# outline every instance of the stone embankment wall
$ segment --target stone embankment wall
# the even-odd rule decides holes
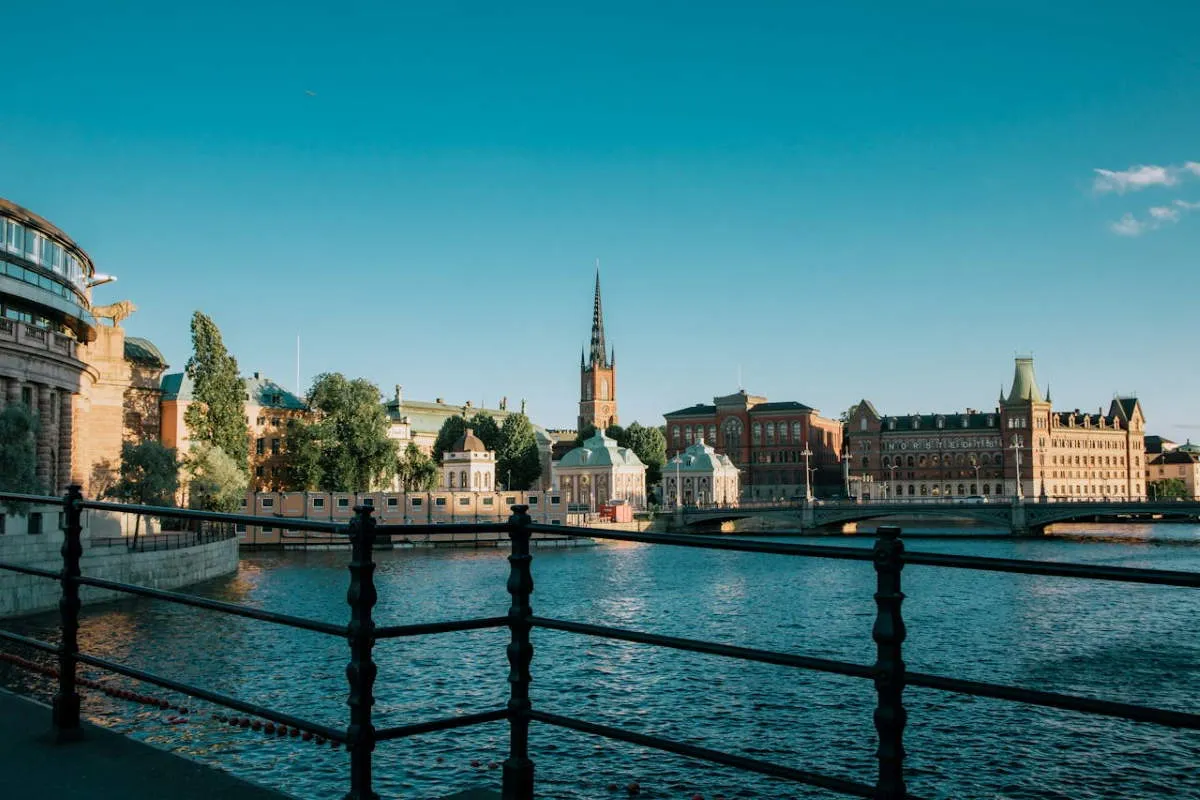
[[[95,511],[84,516],[96,524],[84,528],[81,572],[85,576],[164,589],[174,589],[234,572],[238,566],[238,541],[234,538],[194,546],[148,552],[130,552],[121,541],[111,546],[91,546],[91,527],[103,531],[100,536],[108,534],[113,523],[99,519]],[[0,536],[0,562],[60,571],[63,533],[57,526],[58,508],[48,508],[44,510],[45,529],[42,534],[28,534],[25,517],[7,516],[5,534]],[[0,617],[17,616],[56,609],[61,592],[59,581],[0,570]],[[85,605],[131,596],[83,585],[80,597]]]

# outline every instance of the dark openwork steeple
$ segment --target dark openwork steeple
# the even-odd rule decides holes
[[[603,319],[603,315],[600,286],[599,267],[597,263],[595,278],[595,285],[593,315],[590,348],[590,366],[609,367],[609,362],[606,350]]]
[[[597,260],[596,269],[592,325],[590,346],[581,355],[580,409],[578,423],[580,431],[590,425],[601,430],[618,423],[616,393],[615,351],[609,351],[606,346],[599,276],[599,264]]]

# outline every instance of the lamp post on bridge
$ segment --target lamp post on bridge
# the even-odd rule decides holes
[[[809,466],[811,456],[813,455],[806,441],[804,449],[800,454],[804,457],[805,471],[805,503],[810,504],[813,499],[811,487],[812,483],[811,479],[812,471]]]
[[[1021,472],[1021,440],[1019,435],[1014,435],[1012,441],[1011,449],[1014,453],[1014,459],[1016,474],[1015,499],[1019,501],[1023,499],[1023,494]]]
[[[890,479],[888,489],[889,498],[894,502],[896,501],[895,485],[896,487],[895,478],[897,467],[895,464],[889,467],[890,473]]]

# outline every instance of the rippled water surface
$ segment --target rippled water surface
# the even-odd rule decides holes
[[[1195,711],[1200,693],[1200,591],[908,566],[904,574],[909,669]],[[873,686],[865,681],[539,630],[535,632],[534,707],[867,782],[873,781]],[[535,550],[536,614],[866,663],[873,661],[874,576],[869,564],[634,545]],[[906,738],[911,792],[928,798],[1063,798],[1200,798],[1200,734],[919,689],[908,689]],[[85,609],[80,642],[90,652],[333,725],[344,725],[346,645],[337,639],[150,600]],[[639,780],[644,798],[815,798],[835,795],[598,738],[535,725],[531,737],[540,797],[579,800],[612,796],[608,786]],[[228,728],[197,713],[185,724],[167,724],[168,715],[89,693],[84,708],[92,720],[303,798],[341,797],[346,790],[346,753]],[[484,631],[385,642],[377,647],[379,726],[388,726],[499,707],[507,697],[506,631]],[[380,624],[502,615],[508,607],[504,550],[379,552]],[[1107,529],[1079,526],[1043,540],[912,540],[908,549],[1200,572],[1200,526],[1162,525]],[[433,798],[472,785],[499,784],[487,766],[506,757],[506,726],[500,723],[379,745],[377,788],[384,797]],[[196,588],[204,595],[339,623],[346,621],[346,552],[246,554],[237,575]],[[6,624],[8,628],[54,640],[55,617],[40,616]],[[50,684],[0,665],[6,683],[45,697]]]

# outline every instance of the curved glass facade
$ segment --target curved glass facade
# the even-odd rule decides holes
[[[20,283],[3,289],[3,298],[0,302],[0,316],[62,331],[69,330],[81,339],[92,339],[88,282],[94,271],[86,256],[74,246],[68,246],[43,230],[4,215],[4,209],[0,207],[0,286],[13,280]],[[45,297],[41,292],[49,293],[54,297]]]

